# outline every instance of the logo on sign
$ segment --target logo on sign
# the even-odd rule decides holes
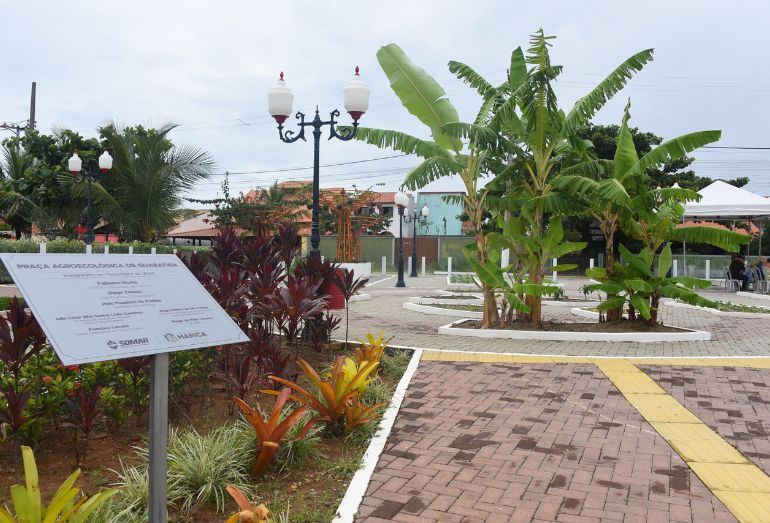
[[[113,340],[108,340],[107,345],[109,348],[114,350],[120,347],[129,347],[140,346],[149,344],[149,338],[133,338],[131,339],[127,339],[115,341]]]
[[[200,331],[191,331],[193,332],[178,333],[174,334],[168,333],[164,335],[165,339],[169,342],[176,342],[189,339],[203,338],[208,336],[206,332]]]

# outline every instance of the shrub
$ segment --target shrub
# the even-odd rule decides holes
[[[32,449],[26,446],[21,446],[25,475],[25,485],[11,485],[11,497],[14,510],[14,515],[0,506],[0,521],[7,523],[38,523],[52,521],[64,522],[71,521],[83,522],[101,505],[116,493],[115,489],[105,490],[91,497],[83,495],[79,496],[80,489],[72,487],[80,474],[79,469],[70,475],[57,490],[48,506],[44,505],[41,498],[37,467]]]
[[[189,510],[206,502],[213,502],[220,513],[225,507],[227,485],[234,484],[246,492],[251,493],[248,471],[254,457],[256,447],[253,434],[244,422],[227,423],[205,434],[200,433],[193,429],[182,432],[171,430],[169,434],[168,455],[168,493],[169,501],[180,503],[181,510]]]
[[[309,421],[311,416],[306,413],[299,422],[293,425],[286,433],[284,442],[280,447],[274,459],[279,472],[325,457],[320,445],[321,441],[320,433],[322,432],[324,426],[316,425],[312,426],[302,437],[302,432],[305,426]]]
[[[394,379],[398,379],[402,376],[410,362],[412,355],[411,351],[397,349],[391,354],[386,354],[381,358],[381,363],[383,374],[388,376]]]
[[[266,421],[261,412],[252,408],[239,398],[235,398],[235,402],[239,407],[247,420],[255,430],[259,449],[252,470],[253,474],[257,477],[263,474],[271,464],[290,428],[298,424],[308,406],[302,406],[284,416],[284,407],[290,396],[290,389],[284,388],[277,394],[272,413]],[[306,422],[295,439],[302,439],[307,433],[313,424],[312,420]]]

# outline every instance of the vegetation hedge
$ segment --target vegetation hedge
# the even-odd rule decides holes
[[[129,247],[133,247],[134,254],[149,254],[154,246],[158,254],[172,254],[175,248],[179,251],[208,251],[210,247],[182,246],[177,246],[139,242],[130,243],[93,243],[93,253],[99,254],[104,252],[104,246],[109,244],[109,253],[114,254],[128,254]],[[0,253],[39,253],[41,242],[35,240],[25,239],[20,240],[0,239]],[[78,240],[52,240],[46,242],[46,253],[85,253],[85,242]],[[0,261],[0,283],[6,284],[13,283],[3,264]]]

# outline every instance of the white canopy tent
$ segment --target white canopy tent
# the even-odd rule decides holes
[[[716,181],[698,192],[702,197],[700,201],[686,204],[684,218],[691,219],[713,220],[718,219],[752,219],[770,216],[770,199],[764,197],[721,181]]]
[[[770,216],[770,199],[764,197],[722,181],[716,181],[698,192],[702,197],[699,202],[691,202],[686,204],[683,219],[690,219],[714,221],[719,220],[745,220],[760,219],[759,232],[759,250],[761,254],[762,228],[762,219]],[[686,245],[683,245],[684,263],[686,269]]]

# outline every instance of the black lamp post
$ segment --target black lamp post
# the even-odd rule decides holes
[[[329,121],[322,121],[317,107],[313,121],[305,122],[305,114],[298,111],[295,116],[298,120],[299,132],[283,130],[283,124],[292,110],[294,96],[290,89],[285,85],[283,72],[281,72],[278,83],[268,94],[268,110],[278,124],[279,136],[284,143],[292,143],[301,139],[305,142],[305,127],[313,127],[314,149],[314,161],[312,195],[311,244],[310,257],[316,257],[320,260],[320,230],[319,226],[320,218],[319,199],[320,187],[319,164],[321,129],[324,125],[329,125],[329,139],[336,138],[343,141],[349,141],[355,137],[358,125],[358,121],[368,108],[369,94],[369,89],[360,79],[358,66],[356,67],[354,77],[350,84],[343,89],[345,110],[349,112],[353,120],[352,128],[347,128],[337,131],[337,118],[341,114],[337,109],[331,111]]]
[[[397,207],[399,218],[399,237],[398,260],[398,279],[395,286],[399,288],[406,287],[404,280],[404,270],[403,247],[403,228],[405,209],[408,205],[409,201],[409,197],[405,194],[401,192],[397,192],[394,198],[394,202]]]
[[[429,214],[429,210],[426,203],[422,209],[419,216],[415,207],[413,215],[404,217],[403,220],[406,223],[413,223],[413,251],[411,267],[410,277],[417,277],[417,227],[418,222],[426,225]]]
[[[99,174],[90,169],[83,170],[82,165],[82,161],[76,150],[68,161],[68,168],[75,178],[76,182],[81,183],[87,181],[87,223],[86,244],[91,245],[94,239],[93,222],[92,195],[92,179],[98,177]],[[105,150],[100,156],[98,162],[101,173],[106,174],[112,167],[113,159],[109,153]]]

